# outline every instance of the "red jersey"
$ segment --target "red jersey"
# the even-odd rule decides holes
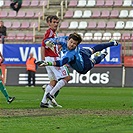
[[[50,47],[46,46],[45,42],[44,44],[44,40],[45,40],[49,38],[53,38],[56,37],[56,34],[50,27],[46,32],[44,36],[44,39],[42,41],[42,46],[45,47],[45,55],[43,56],[48,57],[46,56],[54,57],[58,57],[58,52],[57,54],[58,50],[57,52],[55,47],[54,50],[54,52]]]

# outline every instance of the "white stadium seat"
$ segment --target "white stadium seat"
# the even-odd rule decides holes
[[[87,27],[87,22],[85,21],[80,21],[79,24],[78,29],[86,29]]]
[[[119,16],[119,18],[124,18],[128,17],[128,10],[121,10]]]
[[[129,13],[128,17],[131,18],[133,18],[133,10],[130,10]]]
[[[133,31],[133,21],[127,21],[125,25],[124,29],[132,29]]]
[[[95,34],[94,32],[94,36],[93,40],[101,40],[102,38],[102,33],[100,32],[96,32]]]
[[[71,29],[74,29],[78,28],[78,22],[76,21],[71,21],[70,24],[71,25],[67,28]]]
[[[116,24],[115,29],[123,29],[125,25],[124,21],[117,21]]]
[[[80,10],[75,10],[73,17],[74,18],[81,18],[82,16],[82,11]]]
[[[124,0],[123,2],[123,6],[131,6],[132,4],[132,0]]]
[[[116,40],[120,40],[121,38],[121,33],[117,32],[114,32],[113,34],[113,38]]]
[[[92,14],[91,10],[85,10],[83,13],[82,18],[90,18]]]
[[[89,32],[86,32],[84,35],[84,36],[83,40],[86,41],[92,40],[93,38],[93,33]]]
[[[105,32],[104,34],[103,32],[103,36],[102,40],[110,40],[111,38],[111,33],[109,32]]]
[[[78,7],[82,7],[86,6],[86,0],[79,0],[77,6]]]
[[[88,0],[87,5],[85,6],[90,7],[91,7],[95,6],[96,2],[96,0]]]

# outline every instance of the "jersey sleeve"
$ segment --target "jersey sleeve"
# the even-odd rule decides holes
[[[58,67],[65,65],[66,64],[70,64],[68,63],[74,60],[75,52],[74,51],[72,52],[68,51],[60,60],[54,61],[56,62],[56,66],[60,66]]]

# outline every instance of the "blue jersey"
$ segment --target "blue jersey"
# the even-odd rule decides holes
[[[88,72],[94,65],[90,60],[91,55],[91,51],[87,49],[79,49],[78,45],[75,49],[71,50],[68,50],[67,46],[68,36],[62,36],[64,37],[51,38],[47,40],[50,40],[52,42],[56,45],[60,45],[62,46],[62,50],[64,54],[64,56],[60,59],[62,60],[57,60],[56,63],[57,66],[64,66],[62,65],[67,64],[75,70],[80,73],[84,74]]]

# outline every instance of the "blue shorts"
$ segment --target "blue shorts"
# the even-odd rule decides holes
[[[92,53],[89,49],[85,49],[81,48],[79,52],[81,55],[83,59],[84,63],[84,68],[81,72],[80,70],[79,73],[84,74],[85,74],[94,67],[94,63],[90,60],[90,58],[92,54]]]

